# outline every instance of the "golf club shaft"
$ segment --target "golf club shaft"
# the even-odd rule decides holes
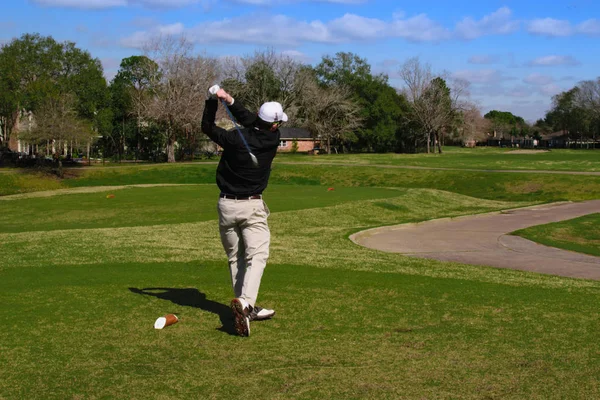
[[[252,152],[246,140],[238,126],[236,122],[234,117],[228,107],[226,103],[223,99],[221,99],[221,103],[222,103],[228,115],[235,127],[244,144],[251,156],[253,156]]]

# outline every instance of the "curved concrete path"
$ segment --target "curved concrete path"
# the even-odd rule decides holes
[[[522,270],[570,277],[600,280],[600,258],[541,245],[519,237],[507,235],[511,232],[532,226],[576,218],[587,214],[600,212],[600,200],[572,203],[556,203],[504,211],[497,213],[436,220],[419,223],[377,228],[356,233],[349,238],[354,242],[363,246],[388,252],[402,253],[409,256],[470,264]]]

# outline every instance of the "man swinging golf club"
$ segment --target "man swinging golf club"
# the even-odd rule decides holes
[[[206,101],[202,122],[202,131],[213,141],[224,149],[216,173],[216,182],[221,192],[218,205],[220,235],[224,249],[227,254],[235,298],[231,302],[236,332],[242,336],[250,336],[250,321],[271,318],[276,312],[255,306],[264,269],[269,255],[270,233],[267,221],[270,212],[262,197],[263,192],[267,186],[273,159],[276,155],[280,140],[279,126],[289,119],[278,102],[269,102],[262,105],[257,115],[247,110],[239,101],[235,101],[226,91],[215,85],[209,89],[209,97]],[[244,128],[240,130],[236,125],[237,132],[230,132],[215,125],[215,120],[219,100],[230,116],[235,118]]]

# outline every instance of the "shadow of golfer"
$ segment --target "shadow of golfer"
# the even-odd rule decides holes
[[[199,308],[205,311],[213,313],[219,316],[222,326],[218,330],[225,332],[231,335],[235,335],[235,331],[233,323],[231,309],[223,304],[207,299],[205,294],[194,288],[164,288],[160,287],[154,288],[141,288],[128,288],[132,293],[151,296],[164,300],[168,300],[175,304],[182,306]]]

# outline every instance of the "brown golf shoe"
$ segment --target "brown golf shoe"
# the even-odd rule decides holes
[[[244,299],[236,298],[231,301],[231,308],[233,313],[234,319],[234,325],[236,333],[240,336],[246,337],[250,335],[250,315],[252,307]]]

